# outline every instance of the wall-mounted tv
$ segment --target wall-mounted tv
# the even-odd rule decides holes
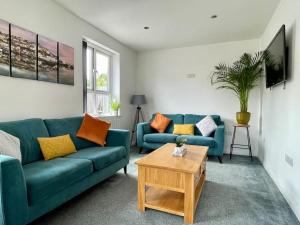
[[[266,60],[266,87],[268,88],[278,84],[283,83],[286,81],[287,77],[287,58],[285,30],[285,25],[282,25],[282,26],[265,51],[268,55],[268,60]]]

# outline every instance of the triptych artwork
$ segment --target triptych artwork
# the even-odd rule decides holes
[[[50,82],[70,85],[74,85],[74,49],[67,45],[60,43],[17,26],[2,20],[0,20],[0,75]]]

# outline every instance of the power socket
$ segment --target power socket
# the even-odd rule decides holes
[[[190,79],[196,78],[196,74],[192,73],[191,74],[187,74],[186,77]]]
[[[233,134],[234,133],[230,130],[226,130],[225,128],[225,135],[228,136],[232,136]]]
[[[293,158],[289,156],[289,155],[285,153],[285,159],[286,163],[290,165],[292,168],[293,166]]]

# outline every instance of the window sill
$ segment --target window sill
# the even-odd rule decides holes
[[[98,115],[98,117],[103,118],[120,118],[123,116],[119,115]]]
[[[123,116],[119,115],[107,114],[91,114],[92,116],[102,118],[120,118]]]

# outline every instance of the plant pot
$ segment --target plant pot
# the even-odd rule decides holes
[[[251,113],[247,112],[237,112],[236,115],[236,119],[238,124],[248,125],[250,119]]]
[[[182,157],[185,155],[186,151],[186,150],[185,146],[180,146],[182,147],[175,147],[173,153],[172,154],[173,156]]]

